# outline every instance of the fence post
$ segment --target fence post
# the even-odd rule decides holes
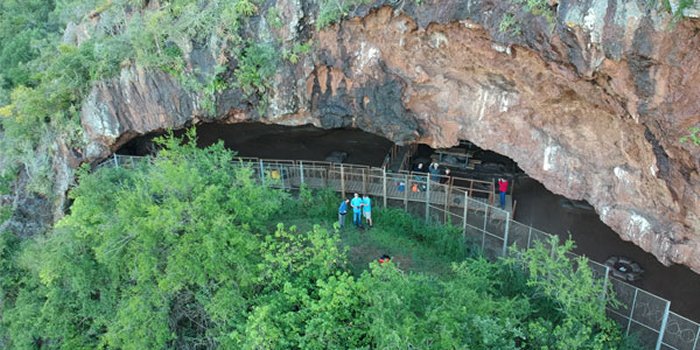
[[[405,182],[404,197],[404,201],[405,211],[408,212],[408,192],[412,190],[411,189],[409,182],[409,177],[407,173],[405,176]]]
[[[484,220],[482,234],[482,253],[483,253],[485,246],[485,239],[487,230],[487,221],[489,205],[486,205],[485,207],[484,216]]]
[[[610,268],[606,265],[604,265],[605,269],[605,272],[603,284],[603,291],[602,296],[606,303],[607,305],[607,291],[609,279],[609,272]]]
[[[698,342],[700,339],[700,329],[698,329],[698,331],[696,335],[693,347],[693,349],[697,349]]]
[[[636,305],[636,301],[639,289],[635,287],[635,292],[632,305],[631,306],[628,324],[626,330],[625,335],[628,336],[633,317],[634,311],[634,309]]]
[[[340,165],[341,189],[342,198],[346,198],[345,188],[345,184],[344,169],[342,162]]]
[[[362,190],[363,194],[367,194],[368,192],[367,181],[367,177],[366,173],[365,168],[362,168]]]
[[[556,236],[557,238],[556,244],[551,246],[550,252],[550,256],[553,260],[556,254],[556,250],[559,243],[558,236]],[[550,238],[554,237],[554,235],[548,234],[547,233],[549,239]]]
[[[116,168],[120,167],[119,166],[119,165],[116,154],[115,152],[113,155],[113,161]]]
[[[383,202],[384,208],[387,208],[387,181],[386,168],[384,167],[382,168],[383,184]]]
[[[464,201],[463,222],[463,236],[466,241],[467,231],[467,226],[468,206],[468,194],[466,190],[464,193]]]
[[[260,159],[259,160],[260,175],[261,181],[261,183],[264,187],[265,185],[265,178],[263,161],[264,160]]]
[[[300,185],[304,184],[304,172],[303,161],[299,161],[300,180]]]
[[[659,334],[655,350],[660,350],[663,340],[663,338],[667,324],[670,308],[670,301],[666,301],[666,305],[665,307],[664,314],[660,329],[659,330]]]
[[[506,217],[504,233],[503,254],[504,258],[507,254],[508,242],[509,235],[510,217],[510,212],[506,212]]]
[[[427,182],[426,191],[426,198],[425,221],[428,222],[429,222],[429,217],[430,197],[430,182],[431,182],[430,178],[426,177],[426,184]]]
[[[451,195],[451,184],[443,186],[443,190],[445,191],[444,214],[443,220],[443,224],[447,224],[448,222],[448,212],[452,212],[449,209],[449,199]],[[450,217],[450,222],[451,220],[451,215]]]

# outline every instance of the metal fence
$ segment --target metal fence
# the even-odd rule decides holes
[[[250,167],[263,185],[286,189],[297,189],[303,185],[313,188],[330,188],[345,195],[355,192],[373,196],[378,205],[403,209],[432,223],[461,227],[465,238],[476,245],[487,258],[495,259],[508,253],[508,248],[514,246],[520,249],[529,249],[538,242],[548,246],[553,235],[513,220],[510,213],[492,205],[493,193],[483,196],[483,191],[475,192],[473,188],[486,188],[483,181],[461,178],[442,182],[431,181],[428,174],[403,172],[396,173],[368,166],[309,161],[269,160],[254,158],[238,158],[238,164]],[[688,350],[700,350],[700,324],[670,311],[670,301],[611,277],[608,266],[589,260],[589,265],[596,276],[604,280],[604,285],[614,291],[616,302],[608,302],[607,315],[618,322],[625,335],[635,334],[641,341],[643,349]],[[151,158],[114,155],[97,166],[119,166],[132,167]],[[468,188],[453,185],[455,183],[466,184]],[[572,253],[571,258],[577,257]]]

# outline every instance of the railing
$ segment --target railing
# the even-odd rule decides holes
[[[548,246],[550,237],[557,237],[511,219],[511,213],[491,205],[493,198],[493,184],[471,179],[453,178],[445,183],[430,181],[429,174],[405,172],[388,172],[384,169],[358,165],[311,161],[269,160],[254,158],[237,158],[240,165],[250,166],[263,185],[287,189],[298,189],[302,184],[312,188],[330,188],[341,193],[344,197],[351,192],[365,193],[380,199],[383,207],[399,207],[430,222],[457,226],[462,228],[464,236],[476,242],[485,256],[494,259],[508,253],[508,248],[514,245],[521,249],[530,249],[537,241]],[[670,311],[670,301],[611,277],[608,266],[589,260],[589,265],[597,277],[604,279],[604,286],[611,286],[619,303],[607,305],[608,316],[617,321],[626,335],[636,334],[641,341],[644,349],[700,350],[700,324]],[[133,166],[150,158],[114,155],[97,166]],[[454,185],[459,181],[469,183],[468,187]],[[489,189],[476,188],[486,184],[491,185]],[[413,184],[420,188],[417,192],[412,191]],[[478,197],[487,193],[487,198]]]
[[[408,169],[411,159],[417,148],[417,144],[410,144],[404,146],[394,145],[391,147],[389,153],[386,155],[381,167],[382,168],[388,169],[397,162],[399,162],[398,169]]]

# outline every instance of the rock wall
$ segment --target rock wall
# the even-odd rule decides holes
[[[551,8],[556,22],[510,2],[475,1],[403,2],[382,8],[381,3],[355,8],[351,19],[319,32],[312,31],[315,8],[305,3],[279,0],[285,27],[275,30],[267,28],[262,17],[253,22],[252,37],[274,36],[289,45],[300,38],[313,38],[314,50],[297,64],[281,63],[268,108],[261,114],[242,98],[238,90],[224,91],[217,99],[217,113],[208,116],[197,108],[199,97],[185,91],[168,75],[130,67],[118,78],[95,85],[81,115],[89,142],[86,159],[100,158],[133,136],[202,119],[233,123],[252,120],[289,125],[312,124],[323,128],[357,127],[401,143],[419,142],[445,148],[465,139],[514,159],[526,172],[554,192],[575,199],[585,199],[595,207],[602,220],[620,234],[656,256],[663,264],[682,263],[700,273],[700,158],[697,146],[679,141],[689,127],[700,124],[700,25],[692,19],[672,25],[669,17],[644,7],[646,2],[605,0],[563,1]],[[499,31],[505,15],[515,18],[519,31]]]

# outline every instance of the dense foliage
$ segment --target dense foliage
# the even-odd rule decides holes
[[[339,198],[303,191],[297,200],[285,192],[257,185],[251,169],[234,162],[233,155],[220,144],[204,150],[196,148],[193,140],[181,145],[177,139],[165,139],[158,157],[133,169],[105,168],[81,175],[79,185],[70,193],[74,201],[70,212],[50,234],[22,243],[7,233],[0,239],[1,301],[0,347],[9,348],[89,349],[98,348],[143,349],[183,348],[280,349],[414,348],[423,349],[614,349],[620,342],[619,330],[605,317],[601,283],[595,281],[583,260],[576,269],[565,255],[570,246],[561,246],[553,253],[542,247],[493,264],[481,258],[468,259],[448,242],[427,245],[432,255],[462,259],[440,273],[404,271],[400,264],[372,262],[360,269],[350,269],[346,251],[358,243],[342,238],[351,235],[381,236],[390,232],[404,239],[433,241],[441,231],[391,210],[376,213],[384,234],[329,228]],[[306,225],[287,226],[278,221],[292,217]],[[455,231],[446,230],[447,237],[455,237]]]
[[[250,16],[258,14],[258,5],[250,0],[168,0],[153,2],[138,0],[5,0],[0,3],[0,139],[0,160],[4,159],[0,176],[14,176],[22,169],[29,179],[28,190],[46,195],[52,193],[51,160],[57,149],[56,143],[75,149],[83,148],[83,137],[79,122],[79,112],[83,101],[93,83],[97,80],[117,75],[122,68],[133,65],[167,72],[180,81],[183,86],[200,96],[203,109],[213,114],[215,94],[226,88],[239,88],[254,101],[264,102],[269,93],[270,78],[275,73],[277,57],[274,53],[276,42],[252,42],[243,38],[244,27]],[[195,48],[209,52],[216,61],[214,67],[196,67],[185,60]]]

